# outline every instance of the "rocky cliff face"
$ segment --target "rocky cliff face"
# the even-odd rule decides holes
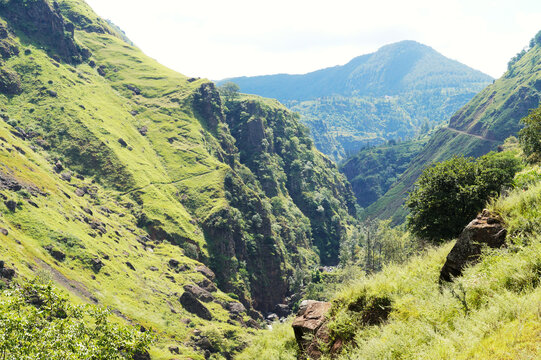
[[[47,0],[11,0],[0,3],[0,15],[6,19],[15,28],[21,31],[27,36],[38,41],[49,48],[56,55],[63,60],[70,63],[79,63],[91,56],[89,51],[79,46],[74,39],[74,25],[70,22],[66,22],[60,13],[60,9],[58,3],[54,1],[52,7]]]

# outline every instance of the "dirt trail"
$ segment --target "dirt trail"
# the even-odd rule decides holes
[[[470,136],[475,137],[482,140],[492,142],[499,142],[499,141],[491,139],[486,138],[480,135],[472,134],[465,131],[460,130],[449,127],[447,127],[448,130],[461,134]]]
[[[86,287],[82,284],[76,281],[69,279],[57,270],[39,258],[34,258],[37,265],[51,273],[54,281],[76,295],[80,298],[86,301],[96,304],[99,302]]]

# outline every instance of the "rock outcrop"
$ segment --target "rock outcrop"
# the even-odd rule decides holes
[[[316,360],[323,356],[320,348],[320,342],[327,343],[330,341],[329,331],[326,325],[326,315],[331,307],[331,303],[311,300],[306,300],[301,303],[298,314],[292,325],[294,330],[296,340],[300,350],[301,358],[307,358]]]
[[[212,316],[210,312],[191,292],[186,291],[180,296],[179,300],[184,309],[189,312],[198,316],[203,319],[208,320],[212,320]]]
[[[0,15],[5,16],[9,20],[11,25],[22,31],[29,37],[38,40],[48,48],[53,49],[56,54],[65,61],[69,63],[79,63],[90,56],[88,49],[83,49],[77,45],[74,39],[74,29],[72,24],[66,22],[60,13],[58,5],[55,1],[52,7],[48,1],[42,0],[29,1],[17,0],[10,0],[0,3]]]
[[[487,246],[491,248],[499,248],[504,245],[507,233],[501,218],[485,209],[480,215],[466,226],[450,253],[448,255],[440,274],[440,283],[452,281],[453,278],[461,275],[464,268],[478,260],[483,247]]]

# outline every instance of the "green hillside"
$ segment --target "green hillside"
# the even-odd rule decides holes
[[[460,274],[442,282],[441,272],[456,244],[455,239],[437,246],[425,247],[424,251],[404,262],[398,262],[386,266],[376,274],[365,274],[356,267],[344,267],[323,281],[322,300],[330,301],[330,309],[325,316],[326,322],[314,335],[320,341],[317,348],[309,348],[314,359],[443,359],[538,359],[541,348],[541,289],[539,279],[541,268],[541,168],[533,163],[514,176],[513,188],[488,201],[482,215],[470,223],[470,236],[461,237],[458,242],[466,240],[472,247],[478,240],[483,244],[478,257],[468,257],[469,261]],[[258,359],[258,354],[270,354],[269,360],[299,358],[300,351],[293,333],[290,322],[259,334],[238,358],[243,360]],[[500,231],[496,236],[503,234],[504,244],[496,247],[487,243],[489,223]],[[524,162],[515,149],[503,155]],[[491,221],[483,222],[482,217],[492,213]],[[333,278],[342,279],[337,291]],[[394,229],[407,237],[411,236],[410,232]],[[537,110],[537,125],[541,119]],[[537,134],[537,144],[541,139],[541,134]]]
[[[360,152],[344,161],[340,166],[340,170],[346,177],[351,184],[359,205],[364,208],[372,204],[385,194],[389,189],[408,168],[411,161],[423,148],[429,139],[429,134],[418,139],[397,143],[393,141],[388,142],[387,144],[361,150]]]
[[[376,145],[391,139],[410,138],[427,131],[447,119],[478,92],[491,82],[491,78],[456,61],[446,58],[431,48],[413,41],[403,41],[383,47],[374,53],[358,57],[343,66],[337,66],[302,75],[274,75],[226,79],[222,81],[233,81],[239,85],[242,92],[275,98],[301,114],[301,119],[310,129],[316,145],[322,152],[338,160],[353,154],[366,145]]]
[[[294,115],[276,101],[247,95],[229,101],[226,108],[214,84],[204,79],[189,78],[165,68],[133,46],[119,30],[97,16],[82,0],[1,0],[0,5],[0,149],[1,242],[0,259],[17,273],[16,279],[30,279],[39,274],[67,292],[74,303],[92,303],[105,306],[129,324],[153,330],[158,336],[150,352],[153,359],[187,358],[203,359],[205,354],[227,359],[241,348],[247,334],[262,325],[262,315],[281,303],[293,302],[297,284],[307,281],[310,269],[321,264],[337,264],[339,244],[356,223],[354,197],[350,187],[333,163],[316,151],[306,129]],[[181,355],[172,354],[169,347],[178,348]]]
[[[407,194],[411,189],[415,181],[426,166],[433,162],[446,160],[457,154],[476,157],[497,149],[502,144],[504,139],[517,133],[521,126],[519,120],[528,114],[530,110],[538,107],[541,97],[541,43],[532,42],[532,47],[516,61],[510,63],[510,68],[504,75],[477,95],[454,115],[450,119],[449,126],[436,132],[424,148],[412,161],[408,169],[381,199],[366,209],[366,217],[393,218],[394,222],[402,222],[406,215],[402,205]]]

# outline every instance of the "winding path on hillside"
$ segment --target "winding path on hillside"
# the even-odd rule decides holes
[[[496,143],[496,142],[500,142],[498,140],[490,139],[487,138],[480,135],[472,134],[465,131],[464,131],[449,127],[446,127],[446,130],[447,129],[460,134],[467,135],[483,140]]]

